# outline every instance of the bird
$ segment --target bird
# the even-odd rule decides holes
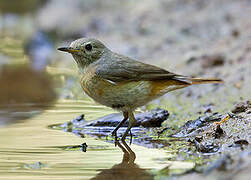
[[[85,93],[95,101],[103,105],[119,111],[123,113],[123,119],[112,132],[112,135],[117,139],[117,131],[128,118],[129,120],[128,126],[121,138],[121,141],[125,141],[126,137],[136,121],[134,114],[135,109],[142,106],[155,99],[158,98],[171,91],[187,87],[191,85],[210,83],[222,83],[222,79],[212,78],[194,78],[173,73],[159,67],[141,62],[126,56],[114,52],[105,46],[101,41],[94,38],[88,38],[84,37],[76,40],[69,45],[71,46],[61,47],[57,50],[71,53],[78,67],[81,87]]]

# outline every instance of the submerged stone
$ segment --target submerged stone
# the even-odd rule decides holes
[[[168,119],[169,114],[167,110],[161,109],[157,108],[159,109],[154,109],[150,111],[136,114],[135,116],[136,120],[136,122],[134,126],[135,127],[143,126],[144,127],[160,127],[163,122]],[[97,119],[86,123],[85,122],[84,126],[104,126],[115,127],[122,121],[123,117],[121,113],[115,113]],[[123,127],[127,127],[128,125],[128,120],[121,126]]]

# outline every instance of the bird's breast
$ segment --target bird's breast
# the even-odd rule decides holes
[[[97,97],[102,96],[103,92],[102,87],[105,85],[103,81],[95,75],[95,73],[91,71],[89,71],[82,75],[82,76],[80,80],[81,86],[85,93],[89,96],[95,100]]]
[[[144,104],[146,100],[149,93],[149,83],[143,81],[139,82],[129,82],[117,83],[104,79],[101,78],[90,72],[87,72],[82,76],[81,81],[81,85],[85,93],[89,96],[94,100],[99,103],[115,109],[133,108],[138,106],[138,104]]]

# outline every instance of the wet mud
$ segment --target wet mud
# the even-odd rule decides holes
[[[184,125],[179,127],[178,129],[170,127],[151,127],[139,125],[145,117],[144,123],[146,120],[151,121],[156,121],[156,117],[162,121],[168,118],[168,111],[159,109],[154,110],[137,114],[136,116],[138,121],[137,126],[132,128],[132,132],[133,138],[132,143],[150,148],[164,148],[176,155],[170,159],[173,160],[179,160],[190,161],[192,160],[196,162],[195,168],[180,174],[172,174],[171,176],[183,177],[192,176],[195,174],[210,176],[216,172],[232,173],[232,171],[237,173],[247,168],[246,159],[250,158],[250,145],[251,139],[250,135],[251,131],[251,112],[250,101],[238,103],[233,107],[232,111],[226,114],[208,112],[194,120],[188,120]],[[55,125],[51,125],[50,128],[59,129],[69,132],[71,132],[83,138],[87,135],[112,143],[115,143],[115,139],[111,136],[111,132],[121,119],[121,116],[117,114],[108,115],[91,121],[86,121],[83,114],[67,123]],[[122,135],[126,128],[123,127],[118,130],[118,136]],[[79,145],[78,147],[88,151],[88,147],[85,143],[84,145]]]

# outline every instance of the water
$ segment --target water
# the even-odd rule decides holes
[[[42,104],[34,104],[38,101],[27,101],[28,97],[32,99],[38,95],[31,93],[26,93],[27,86],[23,86],[25,81],[27,85],[31,85],[33,92],[40,92],[41,87],[35,88],[34,83],[27,81],[27,77],[21,80],[22,86],[13,90],[14,94],[10,94],[10,90],[3,87],[8,87],[9,83],[21,82],[16,80],[12,80],[2,83],[1,90],[7,90],[0,96],[13,98],[13,95],[25,100],[26,104],[21,103],[14,98],[15,102],[19,102],[14,105],[11,99],[6,99],[12,103],[12,109],[6,109],[6,101],[0,103],[0,124],[8,121],[14,124],[4,126],[0,126],[0,180],[13,179],[19,180],[20,179],[81,179],[149,179],[165,177],[171,172],[182,172],[193,167],[194,163],[190,162],[174,161],[169,161],[173,156],[169,151],[161,149],[151,149],[133,144],[129,146],[126,144],[120,144],[115,147],[113,143],[104,142],[103,140],[86,135],[83,139],[71,133],[49,128],[52,124],[60,124],[71,120],[81,114],[85,114],[85,119],[90,120],[95,119],[115,112],[110,109],[92,102],[89,98],[83,101],[65,100],[59,100],[56,104],[48,106],[39,106]],[[1,46],[0,52],[9,57],[3,63],[20,63],[28,61],[23,52],[22,43],[5,37],[3,47]],[[82,152],[79,146],[83,143],[88,144],[87,152]],[[57,69],[55,67],[51,72],[52,80]],[[17,118],[20,117],[26,121],[16,121],[19,123],[13,123]],[[24,92],[28,96],[24,98]],[[10,61],[9,56],[12,57]]]
[[[123,145],[115,147],[114,144],[105,142],[91,137],[80,138],[74,134],[48,128],[49,124],[62,123],[70,120],[83,113],[84,113],[87,120],[94,119],[113,112],[112,110],[95,104],[90,101],[60,101],[50,108],[34,116],[34,112],[24,112],[28,114],[33,114],[33,117],[25,121],[0,128],[0,179],[90,179],[96,177],[96,179],[119,179],[123,178],[132,179],[141,177],[141,179],[151,179],[155,176],[160,177],[160,171],[168,167],[171,170],[183,170],[192,168],[194,164],[189,162],[169,161],[167,160],[173,156],[165,150],[157,149],[150,149],[132,144],[131,146]],[[78,146],[84,142],[88,144],[87,152],[83,152],[78,148],[70,148],[76,146]],[[137,156],[135,160],[134,154]]]

